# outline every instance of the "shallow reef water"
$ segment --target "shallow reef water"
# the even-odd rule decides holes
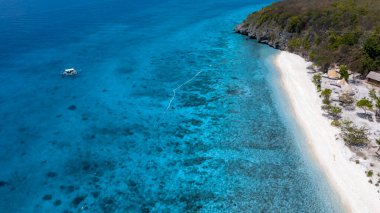
[[[2,212],[242,212],[340,212],[341,208],[335,194],[331,191],[322,174],[304,149],[304,139],[289,115],[274,68],[270,61],[279,52],[236,34],[231,29],[248,15],[273,1],[226,0],[222,2],[214,0],[139,1],[95,0],[90,2],[53,0],[42,4],[22,0],[15,2],[0,2],[0,56],[0,188],[0,208]],[[79,70],[79,75],[73,78],[60,77],[60,72],[70,66]]]

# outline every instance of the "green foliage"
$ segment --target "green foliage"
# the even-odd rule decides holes
[[[331,32],[329,37],[329,41],[330,49],[336,49],[343,45],[353,46],[354,45],[358,43],[358,38],[359,38],[358,34],[353,32],[345,33],[341,35],[339,35],[335,32]]]
[[[317,85],[317,92],[320,92],[321,90],[321,85]]]
[[[342,64],[346,64],[349,69],[356,73],[365,74],[369,71],[380,70],[380,1],[368,0],[320,0],[316,1],[304,0],[286,0],[279,1],[249,16],[245,22],[250,28],[259,31],[261,26],[266,31],[268,27],[273,29],[270,36],[270,40],[282,40],[283,32],[289,32],[291,35],[286,44],[290,51],[304,54],[308,54],[309,58],[317,65],[324,67],[334,63]]]
[[[340,116],[342,113],[342,108],[337,106],[330,106],[328,111],[329,115],[333,117],[334,120],[337,120]]]
[[[369,92],[369,96],[372,100],[376,100],[380,98],[380,97],[377,96],[376,91],[375,89],[371,89]]]
[[[265,14],[261,14],[263,15],[260,15],[258,21],[257,19],[257,24],[260,25],[267,21],[267,20],[271,17]]]
[[[286,30],[290,33],[300,33],[303,28],[304,28],[305,24],[303,20],[298,16],[293,16],[289,18],[289,21]]]
[[[345,143],[350,146],[366,146],[369,142],[368,136],[369,134],[369,130],[365,127],[359,127],[352,123],[354,122],[347,120],[345,120],[341,122],[341,136]]]
[[[339,127],[341,126],[341,122],[338,120],[333,120],[331,123],[332,126]]]
[[[357,44],[358,42],[359,35],[356,33],[346,33],[342,35],[339,40],[340,40],[340,44],[343,45],[349,45],[351,46]]]
[[[356,104],[356,106],[364,110],[365,114],[367,114],[367,110],[371,110],[373,106],[372,102],[366,98],[362,98],[364,99],[360,99]]]
[[[373,170],[369,170],[367,173],[367,177],[372,177],[373,175]]]
[[[315,60],[316,56],[316,54],[312,49],[312,52],[311,50],[309,54],[310,60]]]
[[[296,50],[301,48],[302,47],[302,43],[301,39],[297,38],[292,38],[294,39],[290,39],[288,43],[288,47],[292,50]]]
[[[375,140],[376,144],[379,145],[377,150],[376,153],[379,157],[380,155],[380,138],[376,139]],[[380,173],[378,175],[380,178]]]
[[[375,35],[375,34],[367,38],[367,39],[364,44],[364,50],[367,55],[372,59],[375,59],[380,56],[380,39],[379,35]]]
[[[289,49],[293,51],[295,51],[301,49],[307,49],[307,51],[310,47],[310,44],[308,40],[300,38],[293,38],[289,40],[288,45]]]
[[[380,99],[377,99],[375,102],[375,106],[379,111],[380,109]]]
[[[322,90],[321,94],[323,98],[322,102],[327,105],[330,104],[330,97],[332,92],[333,91],[329,89],[325,89],[323,90]]]
[[[341,67],[340,65],[339,73],[341,77],[341,79],[346,79],[344,80],[348,81],[349,77],[348,67],[346,65],[342,65]]]
[[[328,98],[323,98],[322,101],[323,104],[326,105],[330,105],[331,102],[330,101]]]
[[[374,102],[375,103],[375,107],[379,110],[380,110],[380,91],[379,91],[377,96],[376,91],[376,90],[373,89],[369,91],[369,96]]]
[[[312,81],[317,88],[318,90],[318,86],[320,89],[322,76],[320,73],[316,73],[318,74],[314,74],[312,78]]]
[[[326,98],[330,98],[332,91],[331,89],[324,89],[321,93],[322,96]]]

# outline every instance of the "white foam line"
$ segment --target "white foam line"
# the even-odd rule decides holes
[[[165,113],[168,111],[171,106],[172,103],[175,98],[176,94],[176,91],[192,81],[200,74],[204,71],[199,71],[199,72],[195,74],[192,78],[183,83],[174,89],[173,90],[173,94],[172,98],[171,98],[169,103],[165,111]]]

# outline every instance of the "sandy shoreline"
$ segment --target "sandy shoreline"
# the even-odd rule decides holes
[[[275,59],[275,63],[281,76],[281,80],[283,88],[287,95],[297,121],[302,128],[307,138],[308,144],[321,168],[324,172],[330,184],[337,193],[342,204],[349,212],[380,212],[380,196],[373,185],[369,184],[365,174],[365,169],[348,160],[353,154],[341,141],[337,141],[336,137],[338,130],[330,125],[330,120],[322,116],[321,101],[308,73],[307,66],[311,65],[301,57],[294,54],[282,51]]]

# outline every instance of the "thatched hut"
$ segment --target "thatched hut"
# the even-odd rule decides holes
[[[339,77],[339,75],[337,71],[333,69],[332,69],[330,70],[329,70],[327,74],[328,76],[328,78],[333,79],[338,79]]]
[[[366,78],[368,83],[378,86],[380,86],[380,73],[372,71],[366,76]]]

